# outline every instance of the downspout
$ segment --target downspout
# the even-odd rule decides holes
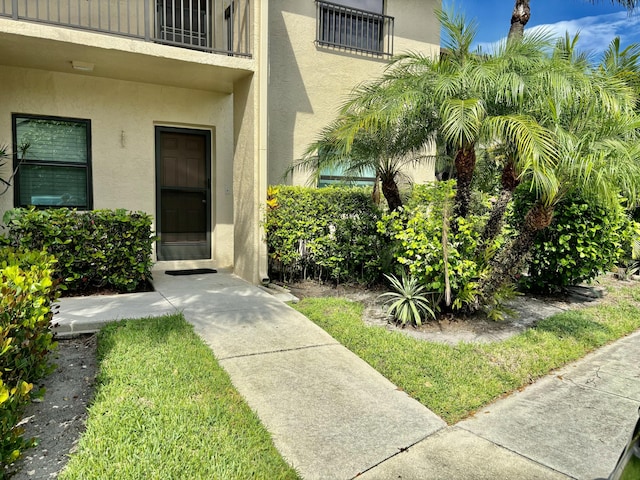
[[[262,284],[269,284],[268,269],[268,254],[265,231],[263,227],[266,222],[266,207],[268,176],[267,164],[268,160],[268,136],[267,132],[268,112],[268,91],[269,63],[268,59],[269,31],[268,24],[269,18],[269,0],[261,0],[258,3],[260,11],[259,21],[260,25],[258,63],[258,81],[259,85],[258,114],[258,197],[259,201],[257,237],[258,253],[258,267],[259,279]]]

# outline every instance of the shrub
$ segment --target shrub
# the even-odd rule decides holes
[[[369,283],[379,279],[381,268],[380,255],[383,249],[375,226],[380,217],[379,209],[371,200],[369,192],[363,188],[329,187],[320,189],[299,187],[280,186],[275,188],[270,188],[267,209],[266,231],[269,256],[270,276],[291,280],[298,278],[315,278],[340,282],[349,281]]]
[[[57,282],[52,280],[54,257],[44,252],[21,252],[3,246],[0,251],[0,459],[4,465],[14,461],[31,442],[22,439],[22,429],[16,426],[24,405],[30,398],[32,382],[50,373],[52,367],[48,361],[48,354],[56,346],[50,327],[53,314],[52,305],[58,297]]]
[[[552,224],[539,233],[527,262],[528,275],[522,278],[521,283],[525,289],[537,291],[552,291],[591,280],[602,273],[608,271],[623,255],[632,235],[633,228],[622,206],[618,204],[614,208],[602,206],[590,201],[576,193],[572,193],[556,207]],[[519,191],[514,203],[515,218],[522,218],[530,201],[528,192]]]
[[[379,232],[389,239],[390,251],[400,267],[400,274],[404,269],[412,276],[416,277],[428,292],[436,293],[444,301],[445,305],[457,310],[475,301],[478,280],[482,267],[474,259],[479,236],[476,226],[479,222],[477,218],[472,216],[468,219],[454,218],[450,213],[455,193],[453,180],[426,186],[416,186],[411,200],[404,209],[385,215],[378,224]],[[448,226],[448,222],[456,222],[455,229]]]
[[[633,275],[638,275],[640,272],[640,223],[632,218],[625,236],[625,241],[622,248],[624,252],[617,262],[616,274],[619,278],[627,280]]]
[[[33,440],[27,440],[23,438],[24,428],[17,426],[25,405],[30,399],[30,392],[32,388],[32,384],[22,381],[16,386],[9,389],[0,378],[0,465],[8,465],[19,459],[25,449],[33,446]],[[0,469],[0,478],[3,478],[3,471]]]
[[[151,257],[152,247],[151,216],[141,212],[131,213],[121,209],[83,212],[65,208],[42,210],[31,209],[12,209],[5,214],[4,221],[8,228],[8,235],[13,245],[31,249],[43,249],[55,256],[57,261],[55,277],[64,279],[65,287],[73,293],[109,288],[122,292],[134,291],[151,278]]]

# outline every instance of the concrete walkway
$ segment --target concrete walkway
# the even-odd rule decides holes
[[[57,320],[60,336],[94,331],[113,319],[147,317],[180,310],[210,347],[240,392],[271,433],[277,448],[305,479],[451,479],[500,479],[505,478],[538,479],[588,479],[609,474],[635,421],[640,395],[640,333],[634,334],[501,401],[495,403],[473,417],[450,428],[432,412],[402,392],[313,323],[266,292],[226,273],[174,277],[154,272],[155,293],[62,299]]]

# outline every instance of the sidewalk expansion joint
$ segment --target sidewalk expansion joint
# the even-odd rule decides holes
[[[517,456],[542,467],[545,469],[555,472],[568,478],[569,479],[576,479],[572,475],[554,468],[539,461],[521,453],[515,450],[490,439],[476,432],[470,430],[461,426],[454,425],[455,427],[466,431],[502,449],[512,453]]]
[[[165,301],[179,313],[183,313],[183,310],[185,309],[180,309],[175,305],[171,302],[172,301],[163,294],[160,290],[155,290]]]
[[[271,354],[288,352],[306,350],[325,347],[330,346],[341,346],[340,342],[333,342],[335,343],[318,344],[299,347],[283,349],[272,350],[266,351],[247,354],[236,355],[217,358],[221,362],[227,360],[241,358],[267,355]]]
[[[627,400],[634,402],[638,402],[638,398],[634,398],[606,390],[594,385],[590,385],[589,383],[593,383],[595,378],[600,378],[598,375],[599,371],[599,367],[596,371],[596,376],[591,378],[587,380],[585,384],[578,383],[578,382],[570,378],[563,378],[562,381],[566,381],[576,387],[585,390],[590,390],[598,392],[615,397],[621,398]]]
[[[360,472],[349,480],[353,480],[374,469],[386,462],[405,452],[409,451],[410,449],[434,435],[440,432],[449,428],[449,426],[445,426],[425,436],[405,447],[398,447],[398,451],[392,455],[388,456],[377,463]]]

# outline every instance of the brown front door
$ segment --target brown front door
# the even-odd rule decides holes
[[[158,260],[186,260],[211,258],[211,246],[210,237],[211,225],[210,158],[211,142],[210,133],[206,131],[156,127],[157,196]]]

